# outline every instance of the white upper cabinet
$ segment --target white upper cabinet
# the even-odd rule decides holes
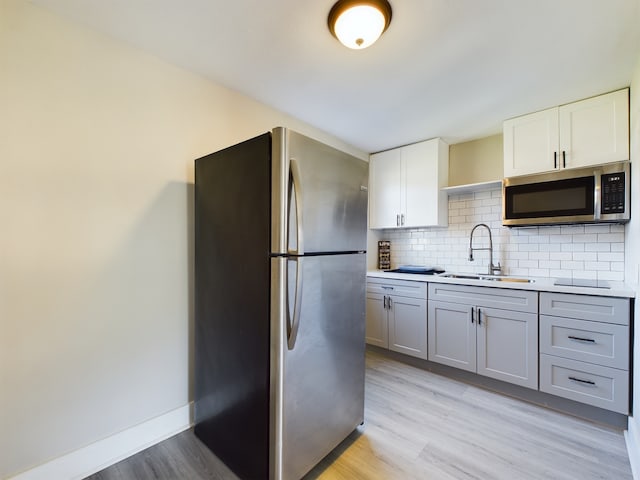
[[[402,177],[401,170],[401,153],[399,148],[371,155],[369,169],[369,218],[370,228],[390,228],[399,226],[399,215],[402,209],[401,204],[402,189],[401,184]]]
[[[573,168],[620,161],[629,160],[629,88],[619,91],[566,105],[559,108],[560,151],[562,158],[562,168]]]
[[[581,167],[625,160],[629,160],[629,89],[623,89],[618,91],[508,120],[504,122],[504,176],[507,177]]]
[[[504,177],[536,173],[551,170],[557,167],[557,157],[559,140],[558,121],[558,107],[549,109],[505,121],[503,125],[504,157]]]
[[[446,186],[448,181],[448,145],[439,139],[434,139],[370,155],[369,200],[369,228],[403,228],[448,225],[448,215],[447,194],[439,189]]]

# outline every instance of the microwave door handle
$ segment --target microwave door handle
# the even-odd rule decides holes
[[[601,191],[602,193],[601,184],[601,179],[602,177],[599,171],[594,172],[595,179],[594,204],[594,220],[599,221],[601,218]]]

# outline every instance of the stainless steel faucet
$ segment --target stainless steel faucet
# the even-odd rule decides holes
[[[468,261],[474,261],[473,254],[474,250],[488,250],[489,254],[488,275],[501,275],[501,266],[499,261],[496,267],[493,263],[493,253],[492,236],[490,228],[486,224],[482,223],[474,226],[472,230],[471,229],[469,248],[469,254]],[[473,248],[473,239],[474,231],[479,227],[483,227],[487,229],[489,236],[489,247],[479,248]]]

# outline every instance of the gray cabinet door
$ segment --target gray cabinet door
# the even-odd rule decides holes
[[[428,360],[473,372],[476,372],[476,328],[472,314],[472,306],[456,303],[433,301],[429,300],[428,305]]]
[[[530,388],[538,389],[538,327],[537,314],[478,307],[476,312],[477,336],[477,373],[486,376]]]
[[[389,335],[388,339],[389,349],[395,351],[420,358],[427,359],[427,301],[423,299],[419,299],[406,297],[389,296],[389,308],[388,325]]]
[[[366,296],[366,328],[365,337],[366,343],[384,348],[388,348],[388,315],[385,306],[385,295],[367,291]]]

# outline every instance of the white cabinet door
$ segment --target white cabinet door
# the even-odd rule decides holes
[[[446,192],[439,190],[448,184],[448,146],[438,138],[427,141],[414,144],[402,148],[403,181],[404,189],[402,200],[402,226],[407,227],[434,226],[448,226],[448,198]]]
[[[629,160],[629,104],[628,89],[625,89],[559,107],[560,156],[562,168],[574,168],[612,162]]]
[[[371,155],[369,169],[369,228],[395,228],[399,226],[399,216],[401,212],[401,188],[401,156],[399,148]]]
[[[536,314],[489,308],[478,307],[476,312],[477,336],[477,373],[489,377],[530,388],[538,389],[538,323]]]
[[[381,294],[367,292],[366,297],[366,324],[365,337],[366,343],[384,348],[388,348],[388,319],[387,311],[385,307],[385,296]]]
[[[429,301],[428,310],[428,360],[473,372],[476,372],[476,328],[472,314],[472,307],[468,305],[436,301]]]
[[[388,349],[416,357],[427,359],[427,303],[425,299],[421,299],[405,297],[389,296],[389,315],[388,320],[389,328]]]
[[[559,141],[558,118],[558,107],[549,109],[515,118],[505,121],[503,125],[504,167],[504,176],[508,177],[550,171],[558,168],[558,149]]]

